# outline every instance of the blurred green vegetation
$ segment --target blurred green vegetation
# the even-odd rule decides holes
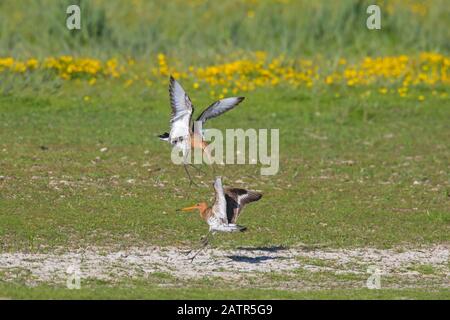
[[[180,58],[187,63],[214,60],[217,55],[223,56],[248,51],[265,51],[274,56],[282,54],[289,56],[336,55],[366,55],[408,53],[423,51],[433,51],[448,53],[450,48],[450,9],[448,1],[442,0],[425,1],[413,0],[377,1],[382,10],[382,30],[370,30],[366,28],[367,6],[374,3],[366,0],[308,1],[272,0],[268,1],[246,0],[213,1],[203,0],[142,1],[96,0],[63,0],[58,2],[51,0],[29,0],[13,1],[0,1],[0,56],[12,55],[16,57],[42,57],[50,55],[71,54],[95,57],[126,56],[143,57],[162,52],[171,56]],[[66,25],[66,7],[72,4],[79,4],[82,12],[81,30],[67,30]]]

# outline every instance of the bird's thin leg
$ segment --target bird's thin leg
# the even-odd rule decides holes
[[[211,166],[213,175],[214,177],[216,174],[216,168],[217,164],[216,163],[212,161],[212,157],[209,151],[209,149],[205,148],[203,148],[203,152],[206,156],[208,160],[208,164]]]
[[[201,243],[204,244],[206,243],[207,244],[209,240],[209,236],[212,235],[212,231],[209,231],[205,236],[201,238]]]
[[[214,177],[216,174],[216,164],[214,164],[216,163],[212,164],[212,170]]]
[[[193,184],[196,186],[198,186],[193,180],[187,168],[187,167],[186,163],[183,163],[184,168],[187,175],[189,179],[190,183],[189,185],[191,186]]]
[[[208,242],[208,238],[211,233],[211,231],[209,231],[206,235],[201,238],[200,241],[201,246],[200,247],[205,245],[205,242]],[[190,250],[186,252],[183,252],[187,255],[188,255],[193,251],[195,250],[193,249]]]
[[[190,258],[191,262],[192,262],[197,255],[208,245],[209,241],[207,240],[205,241],[201,241],[201,245],[200,246],[197,250],[195,254]],[[183,253],[187,256],[193,252],[195,250],[193,249]]]
[[[205,174],[205,172],[201,169],[193,164],[189,164],[189,166],[193,167],[193,168],[202,173]]]
[[[209,236],[212,234],[211,231],[201,240],[202,245],[190,259],[191,261],[192,262],[199,253],[204,250],[209,243]]]
[[[208,245],[208,241],[206,241],[198,251],[190,258],[190,259],[192,263],[193,261],[198,254],[202,251],[203,251],[206,246]]]
[[[183,158],[184,156],[183,163],[184,169],[188,177],[190,182],[189,186],[192,186],[193,183],[196,186],[198,186],[193,180],[188,170],[187,165],[191,165],[191,163],[192,162],[188,161],[191,153],[191,150],[189,149],[183,151]]]

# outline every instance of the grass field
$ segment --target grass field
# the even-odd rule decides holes
[[[0,3],[0,17],[11,11],[19,14],[9,14],[0,37],[0,55],[0,298],[131,298],[420,299],[449,299],[450,160],[449,37],[441,31],[449,25],[437,17],[445,11],[438,1],[424,7],[401,6],[394,1],[387,34],[372,40],[378,55],[370,56],[363,31],[348,32],[327,47],[327,39],[298,32],[301,41],[293,43],[288,40],[303,26],[295,23],[293,13],[279,4],[247,4],[242,13],[250,20],[237,25],[239,36],[221,35],[229,41],[212,38],[220,29],[232,30],[232,21],[221,20],[206,34],[196,34],[197,27],[180,30],[190,16],[214,15],[223,8],[199,1],[199,5],[177,20],[170,4],[158,8],[156,22],[142,14],[137,21],[150,21],[160,30],[168,20],[175,21],[174,35],[183,34],[179,46],[186,50],[184,56],[174,49],[167,30],[154,35],[153,47],[148,44],[150,35],[132,36],[134,23],[120,34],[118,25],[96,42],[86,32],[69,38],[56,28],[54,40],[44,38],[41,43],[34,42],[27,22],[17,34],[10,30],[28,13],[23,4]],[[247,206],[239,222],[250,229],[246,233],[217,235],[208,250],[191,264],[181,252],[196,245],[208,227],[196,214],[178,213],[176,209],[213,199],[211,169],[203,165],[204,173],[195,177],[200,187],[191,187],[182,167],[174,165],[170,159],[170,147],[155,137],[168,129],[170,110],[167,89],[168,73],[175,73],[190,94],[198,111],[215,99],[230,95],[243,95],[247,99],[231,112],[208,123],[208,128],[278,128],[280,132],[280,170],[275,176],[260,176],[260,165],[230,165],[217,167],[226,185],[257,190],[265,194],[261,200]],[[112,15],[121,13],[119,2],[98,1],[94,6],[96,14],[89,22],[108,25]],[[83,275],[80,290],[67,290],[64,271],[70,263],[80,264]],[[365,3],[347,1],[336,9],[318,6],[319,18],[304,21],[311,27],[326,18],[329,9],[344,15]],[[278,39],[265,29],[256,39],[250,37],[258,26],[260,13],[276,26],[286,22]],[[366,289],[369,264],[383,268],[382,290]],[[401,37],[399,29],[408,28],[410,14],[421,16],[421,30]],[[338,14],[323,31],[335,29],[341,18]],[[50,19],[43,25],[51,30],[58,23]],[[44,15],[56,14],[58,6],[53,6]],[[282,15],[263,15],[281,9]],[[152,6],[136,0],[135,5]],[[117,253],[117,261],[108,257]],[[298,42],[310,50],[303,51]]]
[[[251,93],[241,107],[213,122],[216,128],[280,128],[280,172],[274,176],[260,176],[258,166],[232,165],[219,169],[228,185],[243,185],[264,191],[264,200],[252,205],[241,220],[255,231],[242,236],[221,237],[227,245],[293,245],[297,243],[329,243],[333,246],[390,246],[404,242],[432,243],[444,241],[448,230],[449,129],[450,105],[441,99],[406,104],[399,99],[381,97],[362,101],[351,97],[315,96],[309,93],[272,91]],[[170,148],[155,137],[166,129],[168,121],[168,101],[166,89],[152,94],[126,92],[108,87],[103,90],[105,97],[97,96],[87,103],[69,94],[57,97],[4,97],[0,99],[2,131],[2,168],[6,174],[2,180],[2,246],[6,249],[37,249],[43,246],[77,246],[81,239],[90,240],[99,245],[106,245],[113,240],[122,243],[125,235],[127,245],[149,243],[163,245],[180,245],[195,242],[206,227],[196,214],[178,214],[175,209],[212,197],[211,188],[212,173],[200,178],[205,183],[204,188],[191,188],[182,167],[174,166],[170,160]],[[207,98],[197,104],[206,104]]]

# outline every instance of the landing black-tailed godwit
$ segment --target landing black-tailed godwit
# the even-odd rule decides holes
[[[215,200],[213,206],[210,208],[206,202],[201,202],[193,206],[181,209],[183,211],[199,210],[201,218],[207,222],[209,226],[209,232],[202,240],[202,246],[191,259],[193,260],[195,257],[208,243],[210,236],[217,232],[242,232],[246,230],[246,227],[235,224],[245,205],[251,202],[257,201],[262,197],[261,193],[238,188],[223,188],[221,177],[216,177],[213,186],[215,190]]]

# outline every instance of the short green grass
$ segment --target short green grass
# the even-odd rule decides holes
[[[331,247],[354,246],[390,247],[404,243],[423,244],[448,242],[450,211],[448,162],[450,157],[449,132],[450,102],[432,96],[424,102],[387,96],[359,99],[356,92],[343,93],[339,99],[333,93],[274,89],[249,93],[244,103],[219,119],[212,120],[207,126],[219,128],[280,128],[280,170],[276,176],[261,176],[257,165],[231,165],[217,168],[227,186],[241,186],[260,190],[264,195],[262,200],[247,207],[239,223],[249,226],[249,233],[222,236],[214,245],[228,247],[308,244],[313,245],[323,244]],[[156,91],[126,90],[108,84],[87,102],[81,98],[93,89],[68,85],[55,95],[18,94],[0,97],[0,149],[1,181],[0,235],[3,250],[50,248],[58,246],[77,247],[84,242],[97,245],[191,245],[208,229],[198,214],[176,213],[177,208],[212,199],[212,169],[204,167],[206,174],[196,178],[206,184],[201,188],[190,187],[182,167],[173,165],[170,160],[170,147],[155,137],[168,129],[169,107],[165,86]],[[194,103],[201,109],[210,100],[199,94],[194,94]]]
[[[303,245],[309,247],[323,246],[331,248],[416,246],[448,243],[450,215],[449,180],[450,138],[450,101],[431,95],[422,103],[413,98],[401,99],[394,95],[377,95],[361,98],[358,89],[342,90],[338,99],[334,91],[285,89],[281,87],[247,94],[245,102],[236,109],[209,123],[207,127],[226,128],[280,128],[280,172],[273,176],[260,176],[258,166],[234,165],[217,168],[226,185],[260,190],[265,196],[247,207],[239,222],[250,229],[245,234],[218,235],[211,245],[224,248]],[[212,171],[204,166],[206,173],[195,178],[206,183],[202,188],[190,187],[182,168],[171,163],[169,146],[155,137],[168,129],[169,109],[166,84],[147,89],[136,86],[126,90],[113,82],[104,82],[93,88],[78,84],[63,84],[55,93],[46,87],[35,93],[30,88],[0,96],[0,243],[2,252],[24,251],[41,252],[63,247],[67,250],[88,246],[123,247],[152,245],[169,246],[193,246],[208,228],[197,214],[177,213],[176,209],[203,200],[212,201]],[[311,281],[311,276],[301,269],[294,275],[273,274],[263,277],[278,290],[257,287],[234,289],[226,282],[212,289],[208,280],[182,289],[163,286],[174,282],[169,274],[159,274],[152,281],[115,285],[97,282],[72,291],[56,286],[27,287],[21,282],[0,284],[0,296],[8,298],[351,298],[372,299],[448,298],[448,290],[427,288],[391,289],[376,291],[363,289],[366,275],[334,275],[330,273],[315,275],[316,283],[336,283],[328,289],[294,290],[282,289],[281,283]],[[191,95],[198,110],[210,102],[205,92],[197,91]],[[429,269],[421,267],[421,274],[427,274]],[[401,283],[396,279],[387,280],[394,284]]]
[[[433,265],[425,264],[417,264],[419,265],[414,265],[409,268],[409,270],[419,272],[420,274],[427,275],[433,275],[437,273],[434,266]]]
[[[231,288],[225,289],[219,289],[210,287],[206,288],[163,288],[155,286],[148,286],[142,285],[135,287],[128,288],[124,287],[113,287],[106,285],[98,284],[94,287],[69,290],[63,287],[56,287],[45,285],[33,287],[27,287],[18,285],[0,284],[0,298],[5,299],[125,299],[199,299],[203,300],[212,299],[246,299],[250,298],[255,299],[398,299],[441,299],[446,300],[450,298],[450,294],[449,290],[441,289],[433,291],[424,291],[407,289],[401,290],[339,289],[312,291],[271,290],[253,289],[244,289],[236,290]]]

